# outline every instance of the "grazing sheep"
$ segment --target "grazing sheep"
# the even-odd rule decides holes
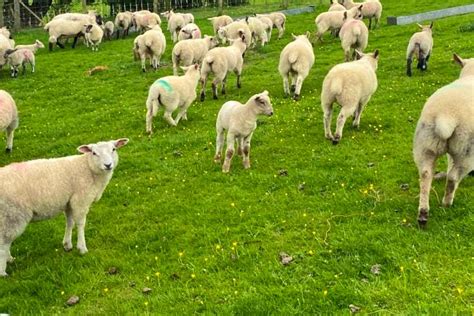
[[[201,32],[199,28],[196,24],[192,23],[189,23],[184,26],[179,32],[178,37],[178,41],[186,40],[191,39],[197,39],[201,38]]]
[[[4,35],[0,34],[0,70],[7,62],[7,61],[5,57],[5,53],[8,49],[9,50],[13,49],[13,47],[10,40],[6,37]]]
[[[279,68],[280,75],[283,77],[283,81],[284,91],[286,96],[290,95],[289,79],[291,75],[292,86],[295,92],[294,97],[295,101],[300,99],[301,88],[304,80],[307,76],[314,63],[314,54],[312,46],[309,40],[310,33],[308,32],[304,35],[296,36],[292,34],[294,41],[285,46],[280,55]]]
[[[257,17],[264,16],[265,16],[271,19],[273,23],[273,27],[277,28],[279,32],[278,40],[279,39],[284,35],[286,19],[286,17],[284,13],[280,12],[272,12],[274,13],[266,14],[256,14]]]
[[[50,218],[64,211],[66,218],[66,228],[63,240],[64,249],[69,252],[72,248],[71,240],[73,227],[77,223],[78,231],[78,238],[77,247],[82,255],[87,253],[84,230],[88,212],[92,203],[99,200],[111,178],[118,161],[116,149],[126,145],[129,139],[120,139],[115,141],[103,142],[78,147],[78,151],[84,154],[53,159],[42,159],[11,164],[0,169],[0,182],[2,186],[0,193],[0,276],[7,276],[6,265],[13,260],[10,253],[11,244],[25,229],[29,222]]]
[[[178,74],[178,67],[180,63],[184,66],[189,66],[196,63],[201,64],[204,57],[209,50],[217,46],[218,42],[216,38],[217,37],[213,37],[205,35],[203,39],[194,39],[183,41],[178,42],[174,47],[172,53],[173,73],[176,77]]]
[[[330,6],[328,10],[328,12],[335,11],[345,11],[346,9],[345,7],[336,0],[331,0],[331,2]]]
[[[255,46],[259,40],[260,41],[262,48],[268,40],[267,34],[265,26],[262,21],[258,18],[254,17],[247,17],[245,20],[249,27],[252,37],[252,41]]]
[[[84,26],[84,34],[86,42],[91,45],[92,51],[98,51],[99,44],[101,43],[104,33],[104,32],[101,27],[96,24],[90,24]]]
[[[165,51],[166,47],[166,39],[159,26],[152,29],[147,31],[142,35],[138,36],[134,42],[134,45],[136,53],[140,58],[143,72],[147,71],[146,70],[145,64],[147,56],[150,59],[150,63],[152,66],[152,68],[156,70],[160,64],[160,60]]]
[[[267,41],[268,42],[270,41],[272,33],[273,23],[271,19],[269,17],[265,16],[257,16],[257,17],[263,24],[265,31],[266,31]]]
[[[432,50],[433,46],[433,41],[432,32],[433,22],[428,26],[424,26],[417,24],[423,31],[413,34],[411,38],[408,45],[406,57],[407,59],[406,72],[408,76],[412,76],[411,63],[412,65],[413,54],[418,60],[417,68],[423,71],[427,70],[427,63],[431,55]]]
[[[6,152],[9,153],[12,151],[13,147],[14,130],[18,127],[19,121],[17,109],[16,104],[14,100],[9,93],[3,90],[0,90],[0,131],[5,130],[7,135],[7,141]]]
[[[462,68],[459,79],[437,90],[426,102],[423,109],[415,132],[413,149],[414,159],[419,172],[420,182],[420,188],[418,222],[423,228],[426,224],[429,216],[429,197],[436,161],[441,155],[448,154],[448,164],[447,179],[443,205],[449,207],[453,203],[455,192],[460,182],[470,171],[474,170],[474,58],[463,59],[454,53],[454,59]]]
[[[11,77],[18,77],[18,70],[19,66],[22,66],[22,73],[25,74],[26,70],[26,63],[30,64],[32,68],[32,73],[36,72],[35,71],[35,55],[31,50],[27,49],[14,49],[12,50],[10,49],[6,51],[4,56],[11,68]]]
[[[227,146],[225,159],[222,168],[222,172],[229,173],[232,158],[234,154],[234,147],[236,140],[238,144],[238,155],[243,154],[243,164],[245,169],[250,168],[250,161],[249,157],[250,151],[250,144],[253,133],[257,126],[257,116],[263,114],[269,116],[273,116],[273,109],[267,90],[261,93],[254,95],[244,104],[237,101],[228,101],[222,106],[217,116],[216,127],[217,136],[216,141],[216,151],[214,159],[215,163],[220,163],[222,151],[224,143],[224,131],[227,130]]]
[[[378,63],[379,51],[377,50],[372,54],[366,54],[356,51],[358,60],[350,62],[339,64],[333,67],[326,76],[323,82],[321,97],[321,104],[324,114],[324,123],[325,137],[333,142],[333,144],[338,144],[341,138],[344,125],[346,120],[349,116],[354,115],[353,127],[359,128],[360,122],[360,116],[366,105],[377,88],[377,82],[376,71]],[[333,137],[331,130],[332,110],[333,102],[337,102],[341,107],[337,122],[336,132]]]
[[[326,31],[330,30],[334,31],[341,28],[344,22],[344,13],[347,12],[347,18],[356,19],[362,19],[362,10],[363,6],[362,6],[352,8],[352,9],[345,11],[338,11],[324,12],[320,14],[316,17],[315,22],[317,29],[317,37],[322,43],[322,36]]]
[[[221,16],[209,18],[207,19],[212,23],[214,34],[217,35],[217,31],[218,31],[220,27],[224,27],[233,22],[233,20],[230,16],[226,15],[223,15]]]
[[[204,101],[205,97],[205,90],[207,79],[210,73],[214,73],[214,79],[212,83],[213,98],[217,100],[217,90],[218,84],[222,84],[221,94],[226,94],[226,85],[228,72],[233,71],[237,76],[237,88],[241,88],[241,74],[243,66],[243,55],[247,47],[245,35],[238,39],[230,40],[232,45],[228,47],[217,47],[210,50],[208,52],[203,59],[201,73],[201,82],[202,86],[201,93],[201,101]]]
[[[172,9],[169,11],[163,12],[162,15],[167,18],[168,22],[168,29],[171,34],[173,42],[176,43],[178,39],[178,34],[181,29],[187,24],[182,14],[174,13]]]
[[[147,109],[146,120],[146,132],[152,134],[152,120],[155,115],[156,117],[160,105],[164,106],[165,110],[164,117],[171,126],[176,126],[181,118],[187,121],[187,110],[197,97],[196,90],[199,81],[200,73],[199,64],[195,64],[188,67],[181,67],[186,73],[182,76],[169,76],[161,78],[154,82],[150,88],[146,104]],[[172,114],[178,107],[180,110],[175,119],[172,118]]]
[[[234,21],[234,22],[218,29],[218,38],[223,42],[221,43],[226,44],[227,40],[238,39],[244,35],[247,47],[250,47],[252,38],[252,34],[249,27],[245,21]]]
[[[126,35],[128,35],[130,27],[132,26],[133,17],[131,12],[127,11],[123,12],[118,13],[115,19],[115,27],[117,30],[117,35],[116,33],[117,39],[118,39],[120,35],[120,29],[122,29],[122,36],[124,39]]]
[[[43,43],[37,39],[34,44],[28,45],[17,45],[16,44],[15,49],[27,49],[31,50],[34,53],[36,53],[38,49],[43,48],[45,47]]]
[[[345,61],[351,61],[351,49],[354,49],[352,56],[353,60],[355,56],[355,50],[362,52],[366,49],[368,42],[368,30],[366,25],[360,20],[352,19],[347,17],[347,12],[344,12],[345,21],[339,33],[341,44],[345,54]]]
[[[109,40],[111,39],[114,32],[114,22],[110,21],[107,21],[105,24],[103,29],[105,38]]]
[[[54,44],[57,44],[60,48],[64,48],[64,44],[61,43],[61,39],[72,37],[75,37],[71,48],[75,48],[79,37],[83,35],[84,25],[90,23],[84,23],[80,20],[72,20],[54,19],[45,25],[44,29],[49,33],[49,50],[52,51]]]
[[[368,0],[364,2],[360,3],[354,3],[353,0],[343,0],[343,4],[346,9],[350,9],[357,6],[362,5],[363,5],[362,12],[363,17],[369,19],[369,29],[371,29],[372,23],[372,18],[375,18],[374,30],[378,25],[381,17],[382,11],[382,4],[377,0]]]

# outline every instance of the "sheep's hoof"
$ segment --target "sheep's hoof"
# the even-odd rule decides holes
[[[0,277],[8,277],[8,274],[5,272],[0,272]]]
[[[227,169],[223,168],[222,171],[224,173],[229,173],[229,169],[225,168]]]
[[[12,263],[15,261],[15,258],[11,256],[7,259],[7,262]]]
[[[428,221],[428,210],[426,209],[420,209],[418,217],[418,223],[421,229],[422,228],[425,229]]]
[[[442,203],[443,207],[451,207],[453,203],[452,199],[447,201],[446,198],[443,198],[443,199]]]
[[[88,253],[88,249],[86,248],[82,248],[84,249],[79,248],[79,253],[82,255],[86,255],[84,254]]]
[[[474,176],[474,170],[470,172],[469,175],[470,176]]]
[[[10,148],[6,148],[5,152],[8,154],[12,152],[12,149]]]
[[[412,76],[412,72],[410,71],[408,72],[407,70],[407,76],[411,77]]]
[[[238,87],[240,90],[241,87],[241,83],[238,83],[237,85],[237,89]]]
[[[340,141],[341,137],[339,136],[335,136],[332,140],[332,144],[334,145],[338,145]]]
[[[295,85],[291,85],[290,90],[291,93],[294,93],[296,89],[296,86]]]
[[[301,100],[301,95],[295,94],[293,98],[296,102],[297,101]]]
[[[142,68],[142,72],[144,72],[145,74],[146,70],[145,68],[144,68]]]
[[[66,252],[70,252],[73,248],[73,246],[71,245],[63,244],[63,248]]]
[[[220,163],[221,161],[221,156],[217,155],[219,156],[215,156],[214,159],[214,163]]]

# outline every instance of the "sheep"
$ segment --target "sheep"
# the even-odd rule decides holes
[[[289,77],[292,76],[292,88],[294,88],[294,99],[299,101],[300,97],[301,89],[304,80],[307,76],[314,63],[314,54],[312,46],[309,40],[310,33],[308,32],[304,35],[296,36],[292,34],[294,41],[288,44],[282,51],[280,55],[279,67],[278,67],[280,74],[283,78],[284,91],[286,96],[290,96]]]
[[[27,49],[12,49],[14,50],[9,49],[5,53],[4,57],[10,65],[11,69],[11,77],[18,77],[18,68],[21,64],[23,70],[22,74],[25,74],[26,68],[26,63],[30,64],[32,68],[32,73],[36,72],[35,71],[35,55],[31,50]]]
[[[364,2],[360,3],[354,3],[353,0],[343,0],[343,4],[346,9],[350,9],[357,6],[362,5],[363,5],[362,12],[363,17],[369,19],[369,27],[367,28],[371,29],[372,23],[372,18],[375,18],[374,30],[378,25],[381,17],[382,11],[382,4],[377,0],[368,0]]]
[[[330,6],[328,10],[328,12],[335,11],[345,11],[346,9],[345,7],[336,0],[331,0],[331,2]]]
[[[377,50],[371,54],[366,54],[356,51],[358,60],[336,65],[330,70],[324,79],[322,87],[321,98],[321,104],[324,114],[324,123],[325,137],[333,142],[334,146],[341,140],[344,124],[349,115],[354,115],[353,127],[359,128],[360,123],[360,116],[366,105],[377,88],[377,82],[376,71],[378,63],[379,51]],[[332,111],[333,103],[337,101],[341,108],[337,121],[336,133],[333,137],[331,130]]]
[[[11,256],[10,249],[12,242],[21,235],[29,222],[47,219],[64,212],[66,219],[66,227],[63,242],[64,249],[68,251],[72,250],[72,231],[75,224],[77,224],[78,232],[77,247],[80,253],[84,254],[88,252],[86,244],[84,231],[87,214],[92,203],[99,200],[112,177],[114,170],[118,163],[118,156],[116,150],[127,144],[128,139],[123,138],[117,140],[80,146],[77,150],[83,155],[77,155],[51,159],[41,159],[11,164],[0,168],[0,182],[2,186],[0,193],[0,276],[7,276],[6,265],[13,260]]]
[[[32,51],[34,53],[36,53],[38,49],[43,48],[45,48],[44,44],[40,41],[37,38],[35,42],[36,43],[29,45],[17,45],[16,44],[15,49],[28,49]]]
[[[220,82],[222,86],[221,94],[226,94],[226,85],[228,72],[233,71],[237,76],[237,88],[241,88],[241,74],[243,66],[243,55],[247,47],[245,35],[238,39],[231,40],[232,45],[228,47],[217,47],[210,50],[205,56],[202,63],[201,72],[201,82],[202,86],[200,98],[201,98],[201,103],[205,98],[205,89],[208,76],[212,72],[214,75],[214,79],[212,83],[213,98],[217,100],[217,87]]]
[[[286,17],[284,13],[280,12],[272,12],[274,13],[266,14],[256,14],[257,17],[264,16],[265,16],[271,19],[273,23],[273,27],[277,28],[279,32],[278,40],[279,39],[284,35],[286,19]]]
[[[205,35],[203,39],[194,39],[178,42],[174,47],[172,51],[173,73],[176,77],[178,74],[178,66],[180,63],[184,66],[189,66],[195,63],[201,64],[204,57],[209,50],[217,46],[218,42],[216,38],[217,37],[213,37]]]
[[[272,33],[273,23],[271,19],[269,17],[265,16],[257,16],[257,17],[263,24],[265,31],[266,31],[267,41],[268,42],[270,41]]]
[[[114,32],[114,22],[110,21],[108,21],[104,24],[103,29],[105,38],[109,40],[111,39]]]
[[[250,151],[250,144],[253,133],[257,126],[257,117],[262,114],[269,116],[273,116],[273,109],[269,95],[267,90],[261,93],[254,95],[244,104],[237,101],[229,101],[223,104],[218,114],[216,124],[216,149],[214,161],[220,164],[222,151],[224,143],[224,131],[227,130],[227,146],[225,159],[222,168],[222,172],[227,173],[230,171],[231,161],[234,154],[234,147],[236,140],[238,144],[238,154],[243,156],[243,165],[245,169],[250,168],[250,161],[249,157]]]
[[[45,25],[44,30],[48,31],[50,36],[48,40],[49,44],[49,50],[52,51],[54,44],[57,44],[60,48],[64,48],[64,44],[59,41],[63,38],[74,37],[72,48],[75,48],[78,39],[83,33],[84,24],[90,24],[83,21],[79,20],[54,19]]]
[[[244,35],[247,47],[250,47],[252,38],[252,35],[249,27],[245,21],[234,21],[234,22],[218,29],[217,36],[221,40],[223,44],[226,44],[227,40],[238,39]]]
[[[176,43],[178,39],[178,34],[181,29],[187,24],[182,14],[175,13],[171,10],[169,11],[163,12],[162,15],[168,19],[168,29],[171,34],[173,42]]]
[[[146,118],[146,129],[147,133],[152,134],[152,120],[155,115],[156,117],[160,105],[164,106],[165,110],[164,117],[167,122],[172,126],[176,126],[180,120],[180,119],[187,120],[187,110],[197,97],[196,90],[200,76],[200,71],[198,63],[187,67],[181,67],[186,73],[182,76],[168,76],[156,80],[150,88],[146,104],[147,109]],[[180,109],[175,119],[172,118],[172,113],[178,108]]]
[[[432,50],[433,46],[433,41],[432,32],[433,22],[428,26],[424,26],[417,24],[422,31],[413,34],[409,42],[406,55],[407,60],[406,67],[406,74],[410,76],[412,75],[411,64],[412,64],[413,54],[418,60],[417,68],[423,71],[427,71],[427,63],[431,55]]]
[[[254,17],[247,17],[245,20],[249,27],[252,37],[252,42],[253,42],[255,46],[257,42],[260,41],[262,48],[268,40],[267,34],[265,26],[262,21],[258,18]]]
[[[161,25],[161,20],[159,16],[155,13],[153,13],[147,10],[143,10],[141,11],[135,12],[132,14],[133,18],[136,28],[139,32],[143,32],[146,31],[149,26]]]
[[[363,5],[352,8],[346,11],[338,11],[324,12],[320,14],[316,17],[315,22],[317,29],[317,36],[318,40],[322,42],[322,36],[326,31],[330,29],[334,31],[340,29],[344,22],[344,12],[347,12],[347,18],[358,19],[362,19],[362,11]]]
[[[7,39],[10,44],[11,47],[13,48],[15,45],[15,41],[14,41],[12,36],[10,32],[7,28],[8,27],[1,27],[0,30],[0,35],[2,35]]]
[[[78,13],[66,13],[60,14],[55,16],[52,20],[59,20],[76,21],[80,21],[84,23],[82,24],[91,24],[95,23],[99,25],[103,24],[101,15],[99,15],[92,11],[91,10],[88,14]]]
[[[147,31],[142,35],[138,36],[134,42],[134,48],[136,53],[140,58],[143,72],[147,71],[146,70],[145,63],[147,57],[150,58],[152,67],[156,70],[160,64],[160,57],[164,54],[166,47],[166,40],[164,35],[158,25],[151,29]]]
[[[347,17],[347,12],[344,12],[344,17],[345,21],[339,33],[339,36],[341,41],[341,45],[345,53],[345,61],[350,61],[351,57],[350,50],[354,49],[352,56],[352,60],[355,56],[355,50],[362,52],[366,49],[368,42],[368,30],[366,25],[360,20],[352,19]]]
[[[196,24],[192,23],[189,23],[184,26],[179,32],[178,37],[178,41],[180,41],[190,39],[197,39],[201,38],[201,32],[199,28]]]
[[[194,23],[195,19],[194,20],[194,15],[191,13],[178,13],[182,15],[186,24]]]
[[[9,93],[3,90],[0,90],[0,131],[5,130],[7,135],[7,140],[6,153],[10,153],[13,149],[13,145],[14,131],[19,126],[19,121],[17,109],[16,104],[14,100]]]
[[[427,101],[424,106],[417,125],[414,137],[413,148],[414,160],[418,168],[420,180],[420,190],[418,214],[418,223],[422,228],[426,226],[429,215],[429,197],[436,161],[441,155],[448,154],[448,166],[446,188],[442,203],[446,208],[453,204],[455,192],[460,182],[470,171],[474,170],[474,58],[463,59],[455,53],[453,58],[462,68],[459,79],[437,90]]]
[[[214,34],[217,35],[217,31],[218,31],[220,27],[223,27],[233,22],[233,20],[230,16],[226,15],[223,15],[221,16],[209,18],[207,19],[212,23]]]
[[[117,14],[116,18],[114,23],[117,30],[117,35],[116,33],[117,39],[118,39],[120,35],[120,29],[124,30],[123,31],[122,36],[124,39],[126,35],[128,35],[130,27],[132,26],[132,22],[133,16],[132,18],[132,13],[128,11],[124,11],[126,12],[121,12]]]
[[[9,50],[13,49],[13,47],[10,40],[6,37],[4,35],[0,34],[0,70],[7,62],[7,61],[5,57],[5,53],[8,49]]]
[[[101,27],[96,24],[90,24],[88,25],[84,25],[84,29],[83,32],[85,35],[85,40],[91,45],[92,51],[98,51],[98,47],[102,40],[104,33],[104,32]]]

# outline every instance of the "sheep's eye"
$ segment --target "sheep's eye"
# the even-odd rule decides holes
[[[98,156],[96,152],[92,152],[94,156]]]
[[[115,152],[116,150],[116,148],[114,148],[113,147],[112,152]]]

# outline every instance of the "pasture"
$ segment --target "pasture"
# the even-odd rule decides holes
[[[345,59],[339,40],[326,34],[323,43],[314,43],[315,63],[302,88],[302,99],[298,102],[284,98],[282,82],[277,70],[280,50],[291,40],[291,33],[314,32],[314,17],[328,7],[318,7],[315,13],[288,17],[285,36],[277,41],[275,29],[269,46],[246,52],[241,89],[235,88],[235,75],[229,74],[227,95],[212,100],[209,82],[206,102],[196,101],[188,112],[188,119],[171,128],[162,118],[162,109],[154,120],[154,134],[150,138],[145,132],[145,103],[149,87],[157,78],[172,74],[170,33],[164,30],[168,43],[160,70],[141,73],[140,63],[133,60],[131,48],[135,33],[124,39],[103,42],[96,53],[81,44],[75,49],[39,50],[36,71],[12,80],[6,68],[0,72],[0,87],[13,95],[20,113],[20,125],[16,132],[12,154],[0,153],[0,167],[16,161],[73,155],[79,145],[123,137],[130,137],[130,143],[120,150],[120,162],[101,200],[90,208],[86,232],[89,253],[81,257],[76,248],[67,254],[62,248],[64,217],[30,224],[11,247],[16,261],[8,266],[9,277],[0,279],[0,313],[21,314],[286,314],[349,313],[349,304],[357,305],[365,313],[422,314],[454,313],[467,314],[474,313],[474,212],[474,177],[465,177],[457,192],[453,208],[441,208],[444,181],[434,182],[431,198],[431,216],[426,231],[417,227],[418,174],[412,158],[412,138],[419,115],[427,98],[441,87],[459,77],[460,68],[451,61],[453,51],[466,58],[473,57],[474,33],[458,31],[474,18],[473,14],[436,20],[433,31],[434,48],[427,73],[414,69],[411,79],[405,75],[405,48],[412,33],[418,30],[416,25],[386,26],[385,17],[470,3],[466,0],[432,1],[410,1],[384,0],[382,26],[370,32],[367,53],[379,48],[378,87],[362,116],[360,130],[353,129],[348,120],[341,143],[336,146],[324,138],[320,96],[322,80],[331,67]],[[230,174],[223,174],[213,159],[215,147],[215,118],[225,100],[246,101],[250,96],[268,89],[276,114],[260,119],[253,137],[250,170],[244,170],[239,156],[234,157]],[[37,37],[46,44],[48,36],[41,28],[15,33],[16,44],[33,43]],[[205,34],[211,34],[210,11],[197,11],[197,22]],[[88,76],[85,72],[96,65],[106,65],[110,69]],[[281,251],[294,257],[287,267],[280,263]],[[78,304],[68,308],[65,303],[72,294],[81,297]],[[374,265],[379,265],[380,274],[370,272]],[[436,169],[446,170],[444,158]],[[148,295],[141,292],[147,287],[153,289]],[[119,272],[109,273],[112,266]]]

